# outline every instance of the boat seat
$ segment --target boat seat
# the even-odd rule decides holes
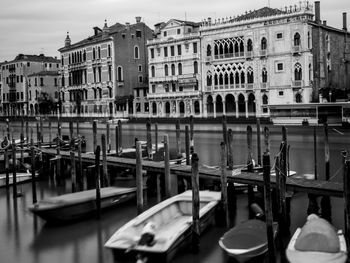
[[[179,216],[181,217],[173,218],[169,218],[168,224],[163,225],[159,228],[156,231],[155,235],[155,239],[160,241],[167,240],[171,239],[173,235],[175,235],[180,232],[179,231],[186,223],[187,222],[192,222],[191,218],[193,218],[190,216]]]

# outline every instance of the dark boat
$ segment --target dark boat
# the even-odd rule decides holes
[[[96,189],[66,194],[45,199],[38,202],[29,207],[30,211],[39,216],[48,222],[53,223],[61,223],[79,220],[93,215],[97,211],[96,200]],[[136,188],[112,187],[101,188],[101,209],[105,209],[124,202],[136,197]]]

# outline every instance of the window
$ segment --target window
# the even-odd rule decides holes
[[[178,65],[178,75],[182,75],[182,65],[180,62]]]
[[[164,87],[165,92],[169,92],[169,84],[165,84]]]
[[[267,82],[267,73],[266,68],[263,68],[262,73],[262,82],[265,83]]]
[[[126,38],[126,34],[123,33],[122,36],[123,40],[124,39]]]
[[[181,29],[177,29],[177,34],[181,34]]]
[[[100,60],[101,56],[101,50],[99,46],[98,48],[98,57]]]
[[[29,99],[30,101],[32,96],[31,95],[31,91],[29,91]],[[4,95],[5,97],[5,94]]]
[[[17,81],[18,84],[20,80],[18,74],[16,77]]]
[[[123,70],[121,66],[118,66],[117,71],[117,81],[122,82],[123,80]]]
[[[174,83],[172,83],[172,92],[176,92],[176,84]]]
[[[136,30],[136,36],[137,38],[141,38],[142,34],[141,35],[141,30]]]
[[[211,56],[211,46],[209,45],[207,45],[207,56]]]
[[[294,67],[294,75],[295,81],[299,81],[302,80],[302,68],[300,63],[296,63]]]
[[[96,68],[93,68],[93,78],[95,84],[96,82]]]
[[[35,86],[37,86],[37,78],[35,78]]]
[[[139,83],[143,83],[143,76],[141,75],[138,76],[138,81]]]
[[[151,77],[155,77],[155,67],[153,66],[151,66]]]
[[[168,76],[168,67],[167,63],[164,67],[164,72],[165,76]]]
[[[283,37],[283,33],[277,33],[277,36],[276,34],[277,39],[282,39]]]
[[[267,105],[268,103],[268,97],[265,93],[262,98],[262,103],[263,105]]]
[[[282,62],[278,62],[276,65],[276,71],[278,72],[283,71],[284,66]]]
[[[171,56],[174,56],[175,54],[174,50],[174,46],[172,46],[170,47],[171,51]]]
[[[197,43],[195,43],[197,42],[193,43],[193,53],[197,54],[196,53],[198,52],[197,47]]]
[[[92,53],[93,56],[93,60],[97,59],[96,58],[95,49],[94,47],[92,52],[93,54]]]
[[[58,87],[57,86],[57,78],[54,78],[54,86]]]
[[[23,75],[21,75],[20,78],[21,83],[23,83]]]
[[[151,57],[153,60],[154,56],[154,49],[152,47],[150,50]]]
[[[138,65],[138,72],[142,72],[142,65]]]
[[[110,65],[108,65],[108,80],[111,81],[112,79],[112,66]]]
[[[295,96],[296,103],[302,103],[302,97],[300,93],[297,93]]]
[[[178,45],[177,47],[179,57],[180,56],[182,52],[181,47],[181,45]]]
[[[135,59],[139,59],[139,48],[140,47],[136,46],[134,48],[134,57]]]
[[[168,57],[168,47],[164,47],[164,57]]]
[[[284,96],[284,92],[283,91],[279,91],[278,94],[278,96]]]
[[[294,46],[300,46],[300,35],[298,32],[294,34]]]
[[[173,63],[171,66],[171,71],[172,75],[175,75],[175,66]]]
[[[196,61],[195,60],[193,64],[194,70],[194,74],[197,74],[198,72],[198,62]]]
[[[24,94],[25,93],[21,92],[21,100],[25,99],[24,98]]]
[[[108,57],[111,57],[111,45],[108,45]]]
[[[164,31],[163,34],[164,37],[168,36],[167,35],[167,31]]]
[[[102,78],[101,67],[98,67],[98,81],[101,82],[102,80]]]
[[[253,70],[250,66],[247,70],[247,82],[250,83],[254,83],[254,79]]]
[[[330,40],[329,35],[326,35],[326,48],[328,53],[330,53]]]
[[[311,49],[311,36],[309,31],[307,35],[308,39],[308,49]]]
[[[131,38],[134,38],[135,35],[133,34],[131,34]]]
[[[265,37],[263,37],[261,41],[261,50],[266,50],[267,48],[267,41]]]

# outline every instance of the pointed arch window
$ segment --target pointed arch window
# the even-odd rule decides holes
[[[169,75],[168,69],[168,67],[167,63],[164,67],[164,71],[166,77],[167,76]]]
[[[299,93],[298,92],[295,96],[296,103],[302,103],[302,95]]]
[[[248,67],[247,72],[247,83],[254,83],[254,78],[253,69],[250,67]]]
[[[248,52],[252,52],[253,50],[253,44],[251,39],[248,39],[247,44],[247,50]]]
[[[92,52],[93,54],[93,60],[97,59],[96,58],[95,49],[94,47]]]
[[[198,62],[196,61],[194,61],[193,66],[194,70],[194,74],[197,74],[198,72]]]
[[[212,86],[212,73],[209,71],[208,70],[206,79],[207,85],[208,86]]]
[[[182,75],[182,65],[180,62],[178,65],[178,75]]]
[[[268,75],[267,77],[267,72],[266,68],[263,68],[262,71],[262,81],[263,83],[267,83]]]
[[[267,48],[267,40],[264,36],[261,40],[261,50],[266,50]]]
[[[172,64],[171,67],[171,74],[174,75],[175,75],[175,64]]]
[[[211,45],[208,44],[207,47],[207,56],[211,56]]]
[[[300,63],[296,63],[294,69],[294,75],[295,81],[299,81],[302,80],[302,68]]]
[[[301,42],[300,41],[300,35],[297,31],[294,35],[294,46],[300,46]]]
[[[267,105],[268,103],[268,97],[265,93],[262,98],[262,103],[263,105]]]

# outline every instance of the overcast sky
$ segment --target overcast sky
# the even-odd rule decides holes
[[[92,27],[97,26],[102,27],[106,18],[109,26],[115,23],[135,22],[135,16],[141,16],[143,21],[153,30],[154,24],[174,18],[198,22],[208,17],[219,18],[239,15],[246,11],[262,8],[269,5],[273,8],[280,8],[286,5],[299,4],[300,1],[275,0],[177,0],[171,1],[167,0],[1,0],[0,17],[0,61],[11,60],[19,53],[30,54],[38,54],[43,53],[50,56],[59,56],[58,49],[63,46],[66,34],[68,30],[73,44],[93,34]],[[321,0],[321,20],[327,20],[328,24],[335,27],[342,28],[342,12],[348,12],[348,21],[350,21],[350,0]]]

